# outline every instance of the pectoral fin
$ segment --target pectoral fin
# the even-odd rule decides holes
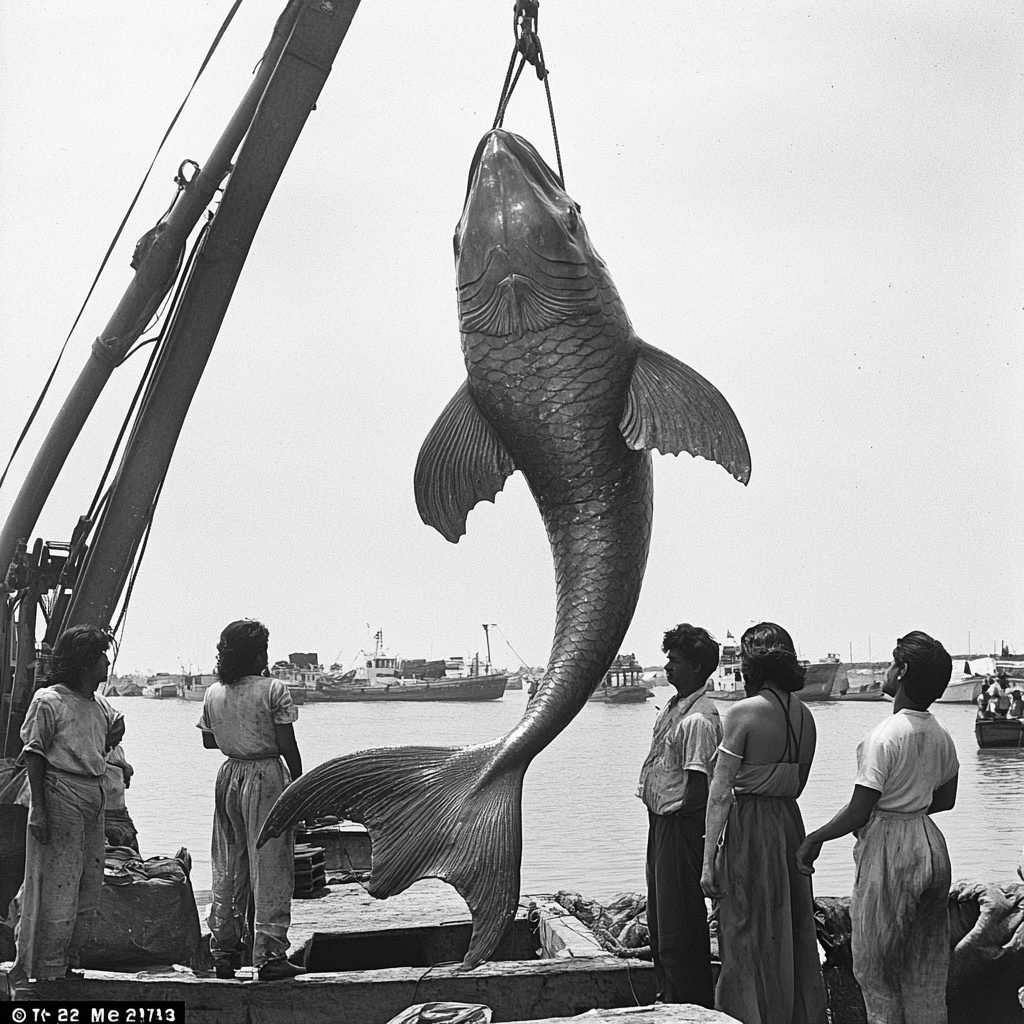
[[[747,484],[750,476],[750,455],[742,428],[728,403],[719,391],[697,372],[661,350],[642,342],[641,349],[634,368],[620,429],[627,445],[634,450],[657,449],[665,454],[678,454],[682,451],[717,462],[742,483]]]
[[[466,382],[443,411],[421,447],[414,474],[414,488],[417,507],[423,521],[436,529],[448,540],[454,543],[464,534],[469,511],[481,500],[492,501],[516,467],[502,442],[476,406]]]

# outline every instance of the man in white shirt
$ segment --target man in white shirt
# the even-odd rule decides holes
[[[1007,718],[1012,701],[1009,680],[1004,670],[999,670],[990,693],[995,699],[994,713],[996,717]]]
[[[893,715],[870,732],[857,748],[858,770],[852,799],[830,822],[808,835],[797,851],[798,868],[809,875],[822,843],[853,831],[858,839],[854,853],[857,868],[851,903],[853,970],[863,993],[869,1024],[945,1024],[947,1016],[945,996],[949,955],[949,928],[947,908],[951,869],[944,837],[928,815],[954,807],[959,765],[951,735],[927,710],[946,689],[953,663],[941,644],[917,630],[898,640],[883,691],[893,697]]]
[[[642,770],[637,793],[649,810],[647,865],[648,900],[647,916],[660,999],[664,1002],[691,1003],[713,1008],[714,1002],[706,905],[700,883],[704,851],[704,824],[709,782],[722,732],[717,708],[705,695],[706,682],[719,664],[719,646],[706,630],[684,622],[665,634],[662,648],[667,655],[666,676],[677,691],[656,720],[651,748]]]

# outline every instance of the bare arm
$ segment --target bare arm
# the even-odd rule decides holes
[[[955,805],[958,783],[958,773],[933,792],[933,797],[927,813],[932,814],[951,809]]]
[[[293,782],[302,775],[302,769],[301,758],[294,733],[293,725],[289,723],[282,725],[278,724],[274,726],[279,751],[288,767]]]
[[[798,797],[802,792],[808,779],[816,748],[816,728],[812,714],[805,706],[801,705],[803,720],[803,727],[806,733],[801,744],[799,771],[799,788]]]
[[[721,888],[720,880],[715,878],[715,855],[723,836],[734,799],[733,793],[736,777],[746,751],[746,742],[751,723],[746,701],[741,701],[723,721],[723,737],[718,752],[709,792],[706,819],[704,861],[701,882],[702,889],[708,898],[717,898],[726,895]]]
[[[814,872],[813,864],[819,854],[823,843],[843,836],[862,828],[867,823],[876,804],[881,795],[879,791],[855,784],[851,800],[830,821],[807,836],[801,844],[796,853],[797,868],[802,874],[810,875]]]
[[[732,791],[742,759],[719,750],[714,773],[709,792],[707,805],[703,871],[701,881],[702,891],[710,898],[717,898],[726,895],[715,876],[715,855],[732,807],[733,800]]]
[[[28,828],[39,843],[46,846],[49,842],[49,830],[44,781],[47,764],[46,758],[36,752],[28,751],[25,755],[26,770],[31,793],[31,801]]]
[[[219,749],[214,733],[203,730],[202,735],[204,748],[211,749]]]

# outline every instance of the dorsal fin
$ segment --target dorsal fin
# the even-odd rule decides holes
[[[634,367],[620,428],[627,446],[635,450],[657,449],[665,454],[678,454],[682,451],[717,462],[742,483],[748,483],[751,469],[749,452],[743,430],[727,401],[713,385],[691,368],[664,352],[644,342],[640,342],[640,351]]]
[[[500,439],[480,412],[470,392],[467,380],[444,409],[422,445],[414,472],[414,488],[417,507],[423,521],[436,529],[448,540],[454,543],[464,534],[469,511],[481,500],[492,501],[516,467]]]

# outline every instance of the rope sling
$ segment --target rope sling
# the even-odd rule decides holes
[[[515,41],[502,89],[498,107],[492,128],[502,128],[509,101],[522,72],[527,62],[534,66],[538,78],[544,85],[553,137],[559,177],[564,190],[565,183],[549,81],[549,74],[545,63],[542,46],[537,30],[539,0],[516,0],[514,7],[513,29]],[[520,54],[519,65],[513,76],[517,53]]]

